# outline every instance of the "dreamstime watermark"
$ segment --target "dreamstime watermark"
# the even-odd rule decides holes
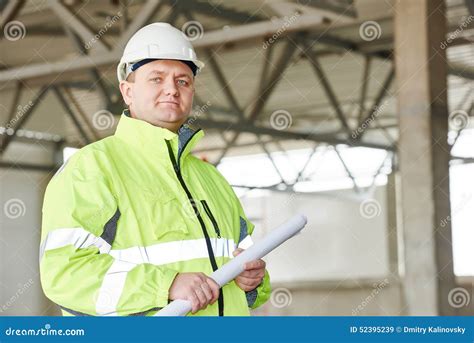
[[[463,129],[467,127],[469,120],[469,116],[467,112],[462,110],[455,110],[449,114],[448,121],[450,128],[451,128],[458,131]]]
[[[455,31],[451,32],[448,34],[448,38],[444,41],[440,43],[440,48],[444,50],[445,49],[446,49],[451,42],[458,37],[463,32],[465,28],[467,28],[470,23],[474,21],[474,16],[470,15],[467,19],[462,22]]]
[[[5,335],[8,336],[85,336],[85,329],[52,329],[50,324],[45,324],[44,328],[34,329],[17,329],[10,327],[5,330]]]
[[[10,120],[6,125],[5,127],[8,129],[11,129],[14,125],[15,127],[16,122],[22,117],[30,110],[33,105],[33,102],[30,100],[25,106],[19,105],[17,107],[17,111],[15,117]]]
[[[283,18],[284,22],[282,26],[270,37],[264,41],[262,47],[264,50],[266,49],[278,39],[298,18],[301,14],[297,12],[296,12],[291,16],[290,17],[286,16]]]
[[[387,103],[388,102],[384,102],[381,106],[375,106],[373,111],[369,117],[368,117],[352,132],[351,136],[353,139],[357,139],[371,124],[381,113],[384,109]]]
[[[445,218],[441,220],[440,225],[441,228],[443,228],[452,220],[452,216],[462,210],[465,206],[471,199],[472,198],[472,194],[468,194],[464,193],[462,196],[461,202],[451,209],[451,215],[449,215]]]
[[[382,33],[382,30],[380,25],[375,21],[366,21],[360,25],[359,30],[359,34],[362,39],[366,41],[373,41],[380,38]]]
[[[22,22],[18,21],[9,21],[4,27],[4,35],[7,40],[12,41],[17,41],[24,38],[26,35],[26,28],[24,24]]]
[[[287,195],[284,201],[278,204],[278,206],[273,206],[268,214],[270,218],[278,215],[283,212],[281,211],[286,211],[291,205],[291,204],[299,198],[302,193],[297,192],[295,191],[290,192],[286,193]],[[304,231],[300,234],[304,235],[306,231]]]
[[[290,113],[288,111],[284,110],[276,110],[271,114],[270,119],[270,124],[274,129],[279,130],[285,130],[289,128],[292,124],[292,117]]]
[[[371,219],[375,217],[380,215],[381,211],[381,206],[379,202],[377,200],[373,199],[366,199],[360,204],[359,211],[362,217],[366,218],[367,219]]]
[[[93,294],[93,300],[96,305],[96,308],[99,314],[103,312],[109,312],[110,310],[115,308],[116,302],[116,297],[115,292],[112,285],[108,285],[110,286],[102,287]]]
[[[93,36],[89,41],[85,43],[84,48],[88,51],[97,41],[101,39],[104,34],[122,17],[122,13],[118,10],[117,14],[112,17],[108,16],[106,20],[106,22],[103,26],[98,32],[98,33]]]
[[[106,110],[100,110],[94,114],[92,118],[92,122],[94,127],[99,130],[105,130],[109,129],[113,127],[115,123],[115,120],[113,115],[110,111]]]
[[[283,308],[291,305],[292,301],[292,295],[290,291],[286,288],[277,288],[271,292],[271,296],[270,299],[272,305],[277,308]]]
[[[20,217],[25,215],[26,211],[26,207],[24,203],[21,199],[15,198],[8,200],[4,205],[4,212],[5,216],[11,219],[16,219]]]
[[[387,278],[381,282],[373,285],[373,289],[369,295],[359,304],[356,308],[352,309],[352,315],[355,316],[359,314],[370,302],[372,302],[375,297],[379,294],[382,289],[389,285],[389,282]]]
[[[457,287],[452,289],[451,290],[448,294],[448,303],[454,308],[459,308],[464,307],[469,305],[470,301],[470,296],[469,292],[465,289],[461,287]]]
[[[196,106],[193,112],[191,117],[187,120],[185,125],[184,126],[189,128],[195,121],[205,113],[206,113],[212,104],[211,101],[207,101],[204,105],[200,106]]]
[[[204,33],[204,29],[201,23],[197,21],[188,21],[182,26],[181,30],[189,41],[194,41],[203,37]]]
[[[30,278],[27,282],[23,284],[19,284],[19,287],[13,296],[12,296],[7,300],[5,304],[3,304],[0,308],[0,313],[2,313],[6,311],[19,299],[22,294],[26,292],[33,284],[33,279]]]

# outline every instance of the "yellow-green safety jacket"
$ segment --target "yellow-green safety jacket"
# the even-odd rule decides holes
[[[188,272],[202,272],[208,275],[232,259],[232,254],[239,242],[252,233],[254,226],[246,217],[239,201],[231,187],[214,166],[199,159],[189,153],[204,133],[184,125],[176,133],[130,117],[124,110],[114,135],[89,145],[76,152],[51,180],[47,188],[44,200],[40,260],[41,283],[46,296],[61,307],[64,315],[152,315],[169,303],[168,291],[177,273]],[[222,287],[218,301],[195,314],[203,316],[226,315],[249,316],[249,308],[257,308],[270,297],[270,280],[267,272],[264,280],[254,291],[244,292],[233,281]]]

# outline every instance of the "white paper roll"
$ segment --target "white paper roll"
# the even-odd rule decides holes
[[[256,243],[223,266],[209,276],[218,283],[221,287],[232,280],[244,271],[244,264],[247,262],[260,259],[276,248],[284,242],[298,233],[303,229],[307,222],[306,216],[302,215],[296,215],[272,231],[262,240]],[[157,316],[183,316],[190,312],[192,308],[191,303],[186,300],[175,300],[154,315]]]

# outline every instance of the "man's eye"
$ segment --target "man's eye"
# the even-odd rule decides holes
[[[189,83],[185,80],[178,80],[178,84],[182,86],[187,86],[188,84]]]
[[[155,82],[160,82],[161,80],[161,78],[157,77],[158,78],[154,78],[150,79],[150,81]]]

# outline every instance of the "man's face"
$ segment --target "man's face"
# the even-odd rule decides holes
[[[148,63],[142,66],[132,73],[127,80],[120,83],[120,89],[125,102],[129,107],[132,117],[145,121],[153,125],[163,127],[176,132],[179,128],[186,120],[191,110],[194,92],[194,79],[193,74],[190,68],[182,62],[173,60],[158,60]]]

